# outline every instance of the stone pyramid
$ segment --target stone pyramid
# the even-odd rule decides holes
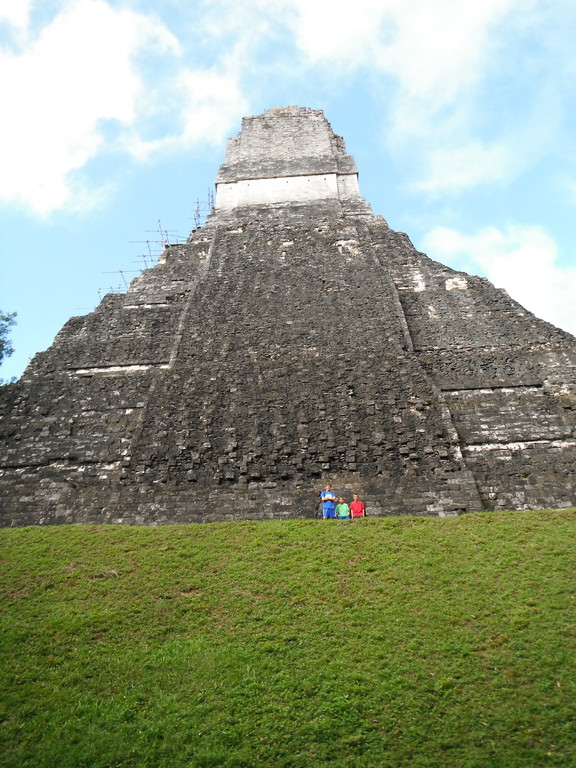
[[[288,106],[243,119],[241,132],[228,143],[226,158],[217,176],[215,210],[185,244],[168,246],[155,266],[133,281],[126,295],[108,294],[93,313],[68,320],[50,348],[33,359],[19,382],[0,389],[0,500],[2,525],[90,522],[169,523],[315,516],[322,483],[329,479],[338,493],[359,492],[371,515],[449,515],[485,509],[562,507],[576,503],[576,338],[535,317],[486,280],[449,269],[416,250],[405,234],[392,231],[360,195],[355,162],[320,111]]]

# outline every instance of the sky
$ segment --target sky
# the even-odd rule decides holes
[[[0,378],[19,377],[33,355],[49,346],[68,318],[92,311],[108,290],[120,290],[158,255],[163,240],[184,241],[197,221],[198,204],[208,202],[228,138],[239,133],[242,118],[282,104],[321,109],[358,163],[361,193],[393,229],[407,233],[418,250],[455,269],[486,277],[540,317],[576,335],[576,48],[576,3],[572,0],[317,0],[0,0],[0,311],[18,313],[10,335],[15,351],[0,367]]]

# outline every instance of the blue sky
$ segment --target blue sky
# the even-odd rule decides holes
[[[376,213],[385,217],[392,228],[407,232],[418,249],[451,267],[487,277],[540,317],[576,334],[576,55],[574,47],[576,4],[571,0],[291,0],[0,0],[0,266],[0,309],[19,313],[12,336],[15,352],[0,368],[3,379],[19,376],[33,355],[48,346],[67,318],[93,310],[105,292],[136,276],[144,254],[159,249],[160,229],[184,240],[193,226],[197,199],[206,200],[224,156],[226,138],[239,132],[242,116],[259,114],[271,106],[294,104],[322,110],[359,165],[361,191]]]

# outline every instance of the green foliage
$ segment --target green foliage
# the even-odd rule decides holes
[[[4,359],[12,355],[14,350],[9,337],[10,328],[16,323],[15,318],[18,313],[6,313],[0,310],[0,366]],[[2,379],[0,379],[0,384],[4,383]]]
[[[10,356],[14,351],[10,340],[8,336],[10,329],[15,323],[15,318],[18,313],[5,313],[0,310],[0,365],[4,358]]]
[[[152,528],[62,526],[1,531],[4,594],[1,619],[3,767],[9,768],[187,768],[271,766],[295,768],[318,765],[390,768],[526,768],[575,765],[574,589],[575,510],[547,512],[486,513],[447,519],[417,518],[214,524]]]

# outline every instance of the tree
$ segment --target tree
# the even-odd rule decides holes
[[[9,338],[10,328],[16,323],[15,318],[17,314],[16,312],[10,313],[6,313],[0,310],[0,365],[3,360],[11,355],[14,350],[10,339]]]

